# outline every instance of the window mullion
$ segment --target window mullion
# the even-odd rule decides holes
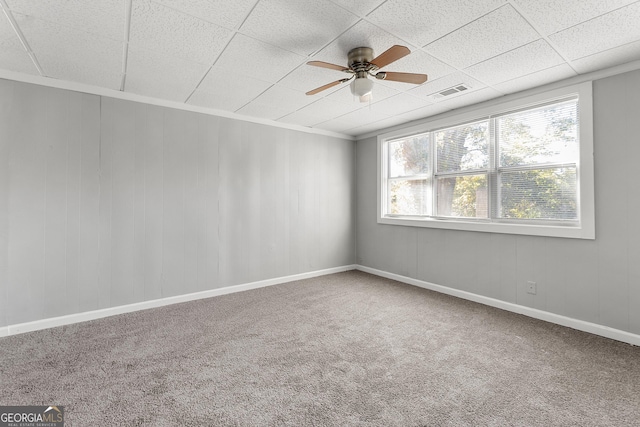
[[[499,151],[496,124],[497,123],[495,117],[489,117],[489,168],[487,180],[488,180],[488,189],[489,217],[491,221],[498,217],[499,201],[499,183],[498,181]]]
[[[437,154],[437,150],[435,138],[435,131],[430,131],[428,139],[429,137],[430,175],[428,189],[429,187],[429,193],[428,202],[430,202],[429,206],[430,208],[428,212],[429,216],[434,216],[437,214],[436,209],[436,197],[435,174],[437,166],[436,160]]]

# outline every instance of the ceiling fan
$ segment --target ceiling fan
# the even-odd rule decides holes
[[[370,76],[380,80],[385,80],[415,84],[421,84],[427,81],[428,76],[425,74],[420,74],[396,72],[386,72],[378,70],[402,58],[411,52],[406,46],[394,45],[383,53],[374,58],[372,49],[367,47],[358,47],[353,49],[348,52],[348,66],[342,66],[320,61],[310,61],[306,63],[309,65],[336,70],[352,74],[351,77],[341,79],[324,85],[305,93],[308,95],[314,95],[322,91],[342,83],[352,81],[350,86],[352,94],[359,97],[361,102],[366,102],[371,100],[371,94],[374,82],[367,77]]]

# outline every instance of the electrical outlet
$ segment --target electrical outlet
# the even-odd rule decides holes
[[[536,282],[530,281],[528,281],[527,284],[527,293],[535,295],[537,291],[537,289]]]

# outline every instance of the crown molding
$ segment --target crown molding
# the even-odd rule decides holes
[[[354,136],[344,134],[316,128],[278,122],[273,120],[247,116],[222,110],[196,106],[174,101],[165,100],[96,86],[62,80],[16,72],[0,69],[0,79],[8,80],[89,94],[108,97],[175,109],[238,120],[313,134],[328,136],[351,141],[356,141]]]

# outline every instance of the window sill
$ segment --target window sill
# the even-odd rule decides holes
[[[588,225],[574,226],[528,224],[500,223],[493,222],[451,219],[425,218],[401,217],[379,217],[377,222],[381,224],[422,227],[455,230],[481,232],[524,235],[568,238],[585,239],[595,239],[595,228],[592,224]]]

